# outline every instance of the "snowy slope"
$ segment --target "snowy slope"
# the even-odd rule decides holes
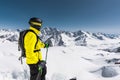
[[[106,37],[101,34],[97,35],[99,38],[93,36],[93,33],[83,32],[85,31],[79,31],[74,33],[70,32],[60,32],[58,29],[57,35],[59,35],[59,37],[54,34],[56,33],[50,34],[52,33],[44,33],[48,35],[47,37],[53,36],[51,40],[52,40],[52,44],[53,43],[57,41],[64,41],[64,46],[58,46],[50,47],[48,53],[47,66],[48,70],[47,75],[47,80],[70,80],[71,78],[75,78],[78,80],[119,80],[120,78],[120,69],[119,65],[115,65],[114,63],[120,61],[120,54],[118,53],[105,51],[104,49],[110,48],[113,49],[120,46],[119,41],[120,41],[119,37],[116,37],[113,39]],[[16,41],[18,36],[18,32],[14,31],[10,31],[2,30],[0,32],[0,62],[1,60],[0,69],[0,80],[28,80],[29,74],[29,69],[27,65],[25,63],[25,58],[24,61],[23,59],[24,63],[22,66],[21,63],[18,59],[20,55],[20,52],[18,52],[17,43]],[[42,49],[43,55],[43,57],[45,57],[46,49]],[[86,42],[84,43],[88,45],[82,46],[80,46],[79,43],[80,43],[84,44],[81,42]],[[10,36],[16,36],[14,40],[10,40],[14,38]],[[55,28],[53,32],[57,32]],[[45,39],[45,38],[43,35],[42,37]],[[101,37],[100,36],[103,38],[99,39]]]
[[[75,77],[78,79],[76,80],[119,80],[120,76],[119,71],[120,71],[118,66],[113,64],[113,63],[108,64],[107,61],[107,60],[111,60],[115,58],[120,58],[118,55],[120,54],[114,54],[116,53],[110,54],[110,53],[99,50],[88,48],[90,47],[78,46],[70,46],[68,47],[50,47],[49,49],[47,65],[48,68],[47,79],[52,80],[68,80]],[[5,43],[1,43],[0,48],[0,59],[1,63],[0,68],[0,80],[24,80],[28,78],[29,74],[29,70],[28,66],[24,63],[22,66],[20,62],[18,59],[19,55],[20,57],[20,52],[17,51],[17,43],[13,42],[3,42]],[[109,70],[109,66],[114,69],[112,73],[115,73],[115,76],[105,77],[102,76],[102,72],[104,68],[105,67],[108,67],[108,73],[109,72],[110,74]],[[42,49],[42,51],[45,58],[45,54],[46,50],[44,49]],[[107,68],[105,68],[106,70]],[[27,72],[27,76],[26,74]]]

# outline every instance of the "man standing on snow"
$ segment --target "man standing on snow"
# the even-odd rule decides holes
[[[38,18],[34,17],[30,19],[29,22],[30,26],[30,30],[35,31],[33,32],[30,31],[25,35],[24,40],[24,44],[26,56],[26,62],[28,65],[30,69],[30,80],[36,80],[37,77],[39,73],[41,74],[39,78],[39,80],[45,80],[46,70],[46,63],[42,58],[42,54],[40,49],[43,48],[48,48],[49,45],[42,42],[38,37],[39,34],[41,29],[42,23],[42,21]]]

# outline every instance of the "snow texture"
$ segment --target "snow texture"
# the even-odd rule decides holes
[[[107,49],[113,50],[120,47],[120,42],[119,44],[120,39],[120,35],[107,34],[101,33],[92,33],[79,30],[80,31],[73,32],[61,31],[56,29],[50,28],[46,28],[42,30],[42,34],[40,36],[43,40],[48,42],[51,43],[52,48],[51,46],[48,50],[47,65],[47,72],[46,79],[49,80],[119,80],[120,78],[120,64],[115,64],[115,62],[119,62],[120,60],[120,56],[119,52],[111,51],[112,52],[106,51],[104,50]],[[1,60],[0,69],[0,80],[28,80],[30,76],[29,72],[29,68],[27,64],[26,63],[26,59],[23,59],[23,64],[21,64],[21,63],[18,59],[21,53],[18,50],[18,45],[17,41],[19,36],[19,31],[22,31],[20,30],[13,31],[11,30],[6,30],[2,29],[1,31],[0,29],[0,62]],[[43,57],[44,59],[46,54],[46,49],[42,49]]]

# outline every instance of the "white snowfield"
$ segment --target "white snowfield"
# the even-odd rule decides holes
[[[119,44],[120,39],[111,39],[101,40],[103,41],[92,39],[88,39],[87,46],[75,46],[74,43],[72,45],[72,41],[69,40],[67,36],[61,35],[65,37],[63,38],[65,41],[67,45],[66,47],[62,46],[59,46],[51,47],[48,49],[47,66],[47,72],[46,79],[49,80],[69,80],[73,78],[76,78],[76,80],[120,80],[120,68],[118,63],[118,65],[114,64],[116,60],[117,61],[120,61],[120,53],[118,53],[103,51],[103,49],[110,48],[115,48],[120,46],[120,42]],[[23,60],[23,64],[21,64],[21,63],[18,59],[20,55],[20,51],[19,53],[18,48],[17,42],[11,42],[7,40],[4,40],[0,39],[0,80],[28,80],[30,75],[29,74],[29,69],[28,64],[27,66],[24,58]],[[44,59],[46,54],[46,49],[42,49],[43,57]]]

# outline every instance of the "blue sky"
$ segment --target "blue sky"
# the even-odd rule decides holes
[[[31,17],[38,17],[42,19],[43,21],[43,27],[52,27],[57,28],[61,30],[73,31],[82,30],[92,32],[96,32],[115,33],[119,33],[120,27],[120,0],[0,0],[0,28],[8,28],[13,29],[22,28],[24,29],[29,28],[28,21]]]

